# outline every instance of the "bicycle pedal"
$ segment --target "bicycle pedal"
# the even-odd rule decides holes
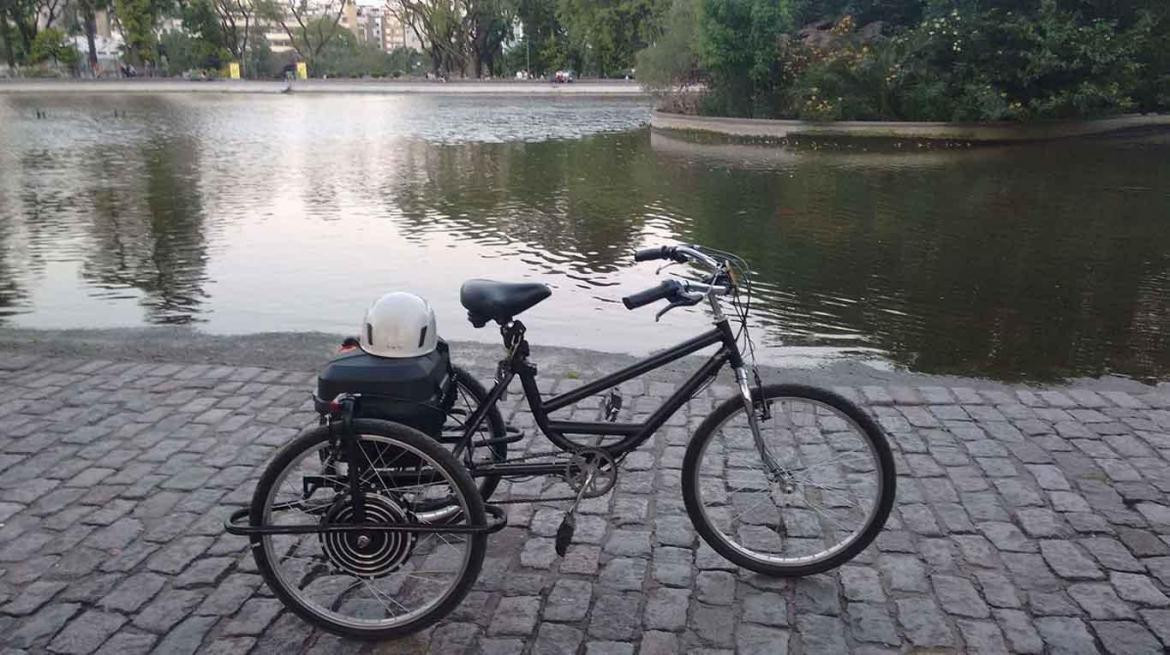
[[[555,540],[555,549],[558,556],[562,557],[566,554],[574,534],[576,525],[575,516],[572,514],[567,514],[563,519],[557,530]]]

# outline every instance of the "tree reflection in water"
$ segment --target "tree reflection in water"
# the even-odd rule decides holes
[[[91,185],[93,207],[89,233],[94,243],[83,265],[83,276],[99,287],[112,290],[131,288],[141,292],[140,303],[145,309],[147,322],[155,324],[184,324],[198,321],[205,292],[207,254],[198,160],[198,143],[191,139],[154,136],[138,147],[139,161],[123,167],[110,166],[110,160],[99,151],[94,153],[94,165],[86,168],[97,173]]]

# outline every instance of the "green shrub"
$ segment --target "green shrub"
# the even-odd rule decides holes
[[[62,31],[50,27],[42,29],[35,36],[30,47],[29,58],[31,62],[35,64],[52,62],[71,68],[77,65],[80,59],[79,53]]]
[[[159,49],[164,58],[164,70],[168,76],[177,76],[190,71],[217,71],[231,59],[230,53],[206,40],[192,36],[183,31],[168,31],[159,36]]]
[[[674,0],[668,14],[664,31],[649,47],[637,53],[636,60],[637,76],[643,85],[654,90],[667,90],[697,81],[699,74],[699,56],[697,51],[698,29],[698,0]]]
[[[710,95],[705,106],[720,113],[735,116],[766,116],[775,104],[775,95],[783,90],[778,88],[782,71],[777,60],[777,45],[782,35],[793,27],[788,2],[773,0],[701,0],[699,16],[698,49],[701,63],[709,75]]]

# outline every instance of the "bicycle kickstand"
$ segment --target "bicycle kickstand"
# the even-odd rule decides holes
[[[576,525],[575,514],[580,503],[586,491],[592,483],[597,469],[589,472],[570,507],[563,518],[557,530],[555,540],[555,549],[558,556],[562,557],[566,554],[573,537]]]

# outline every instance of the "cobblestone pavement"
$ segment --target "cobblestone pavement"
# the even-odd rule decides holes
[[[683,511],[677,473],[689,431],[731,388],[717,385],[689,405],[628,464],[610,497],[587,502],[575,545],[563,560],[554,556],[552,538],[561,504],[510,507],[510,527],[492,537],[483,574],[461,607],[435,629],[402,641],[361,647],[312,629],[282,607],[262,584],[243,538],[222,534],[222,517],[248,500],[262,464],[312,418],[307,401],[313,374],[249,367],[96,361],[0,352],[0,649],[69,653],[302,652],[666,653],[709,649],[768,654],[909,651],[1160,653],[1170,641],[1170,391],[1148,388],[1141,393],[1074,388],[1028,389],[986,385],[838,387],[874,412],[892,436],[900,474],[896,509],[877,543],[838,572],[797,580],[769,580],[734,568],[699,542]],[[646,408],[673,389],[670,378],[627,387],[627,407]],[[561,389],[592,373],[589,356],[582,353],[578,371],[554,383]],[[508,406],[517,425],[528,425],[514,395]],[[486,378],[488,359],[473,367]],[[546,368],[543,384],[555,386]]]

